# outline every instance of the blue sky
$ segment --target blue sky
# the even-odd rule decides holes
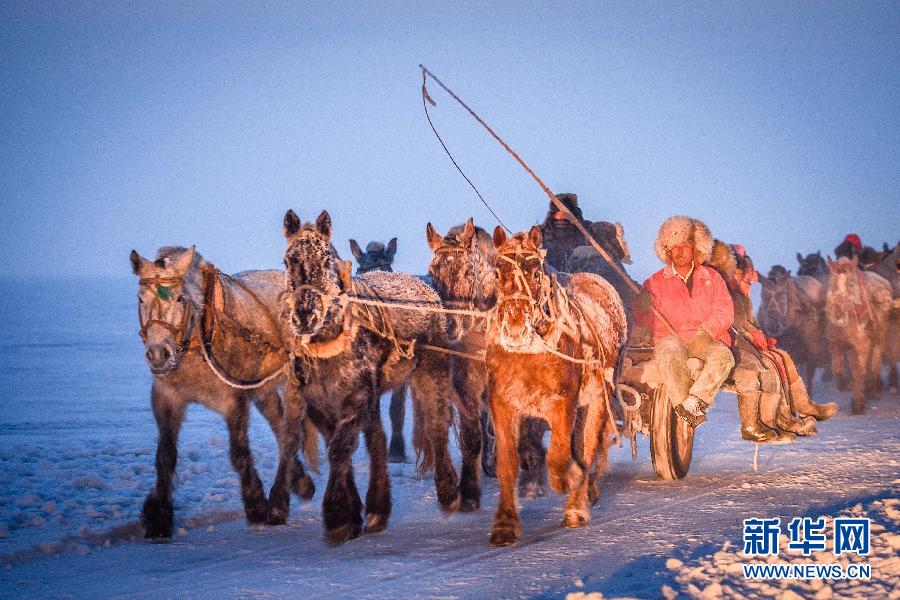
[[[496,224],[444,155],[423,117],[418,64],[423,62],[475,108],[557,192],[577,192],[587,218],[622,221],[635,260],[631,271],[639,280],[659,267],[651,247],[658,225],[670,214],[683,213],[702,218],[722,240],[744,243],[763,270],[778,261],[793,268],[795,251],[829,251],[851,230],[873,245],[900,239],[900,2],[563,3],[410,2],[406,3],[52,3],[7,1],[0,5],[0,245],[0,276],[128,275],[130,249],[150,256],[160,244],[190,244],[226,271],[280,266],[283,247],[280,224],[287,207],[310,220],[326,207],[333,217],[337,249],[349,258],[347,240],[400,239],[396,268],[421,274],[430,258],[423,230],[430,220],[441,232],[470,216],[490,230]],[[520,230],[542,219],[548,200],[526,174],[447,96],[431,85],[435,122],[460,164],[508,225]]]

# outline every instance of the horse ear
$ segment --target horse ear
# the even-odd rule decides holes
[[[348,260],[340,261],[339,276],[343,291],[350,291],[352,284],[352,262]]]
[[[492,237],[495,248],[499,248],[506,242],[507,238],[502,226],[496,226]]]
[[[300,230],[301,222],[299,218],[292,209],[289,209],[285,215],[283,224],[285,237],[289,238],[296,234]]]
[[[195,255],[195,246],[192,245],[188,251],[183,254],[169,267],[179,274],[183,274],[187,272],[190,267]]]
[[[150,262],[143,258],[133,249],[130,254],[130,260],[132,268],[133,273],[138,276],[141,275],[144,264]]]
[[[883,242],[883,252],[886,252],[884,253],[888,254],[892,251],[891,250],[888,245],[887,242]]]
[[[386,252],[392,259],[396,253],[397,247],[397,238],[395,237],[388,242]]]
[[[796,255],[797,261],[802,264],[803,262],[803,256],[798,252]]]
[[[358,261],[362,255],[362,251],[356,240],[350,238],[349,242],[352,254]]]
[[[537,249],[541,247],[542,236],[541,231],[539,227],[533,225],[529,231],[528,238],[533,244]]]
[[[426,225],[426,235],[429,246],[432,251],[436,251],[441,245],[443,241],[443,237],[437,232],[430,222]]]
[[[332,232],[332,225],[330,217],[327,210],[323,210],[317,218],[316,221],[316,225],[317,229],[325,238],[330,240]]]
[[[832,271],[835,264],[830,255],[828,255],[827,258],[827,265],[830,271]]]
[[[770,279],[764,275],[760,274],[762,273],[757,273],[758,280],[761,285],[763,288],[767,288],[771,283]]]
[[[817,250],[817,254],[820,258],[822,257],[821,252],[821,250]]]
[[[474,227],[474,222],[471,216],[466,222],[465,226],[460,238],[461,244],[464,247],[468,247],[474,237],[475,232]]]

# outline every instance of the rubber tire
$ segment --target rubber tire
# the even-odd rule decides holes
[[[652,464],[658,477],[664,480],[674,480],[683,478],[687,475],[692,456],[694,433],[694,429],[677,416],[671,407],[663,385],[656,389],[651,397],[651,431],[650,440]]]

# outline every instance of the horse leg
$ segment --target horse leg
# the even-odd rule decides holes
[[[275,478],[269,494],[269,509],[267,521],[270,525],[281,525],[287,522],[290,508],[290,493],[295,467],[296,455],[301,443],[301,429],[303,413],[303,403],[299,391],[294,384],[288,383],[285,387],[282,406],[280,434],[277,438],[279,447],[279,463]]]
[[[550,487],[557,493],[565,493],[573,489],[584,476],[584,471],[572,459],[572,451],[571,436],[575,418],[575,410],[572,399],[562,396],[550,399],[550,409],[546,415],[548,419],[551,431],[550,447],[547,456],[547,468]]]
[[[809,358],[804,366],[805,368],[805,376],[804,381],[807,392],[811,394],[812,392],[816,370],[816,362],[811,358]]]
[[[171,538],[173,523],[173,476],[177,460],[177,443],[179,431],[184,418],[185,404],[181,398],[162,391],[154,383],[151,393],[151,403],[158,430],[158,441],[155,461],[157,478],[154,489],[145,500],[141,515],[141,520],[145,528],[145,538]]]
[[[246,517],[250,523],[261,523],[266,520],[268,507],[261,481],[255,468],[252,454],[249,447],[248,433],[249,417],[249,409],[248,402],[242,398],[236,398],[225,417],[229,432],[230,452],[231,464],[240,477],[242,498]]]
[[[576,444],[578,451],[577,459],[583,471],[593,473],[593,465],[598,453],[598,447],[605,453],[604,447],[600,442],[600,436],[606,414],[603,396],[594,396],[584,410],[583,419],[579,419],[582,423],[576,430],[575,434],[579,439],[580,443]],[[579,482],[572,487],[567,499],[562,526],[570,528],[584,527],[590,520],[590,506],[588,488],[590,484],[589,478],[582,476]],[[599,461],[605,463],[605,456]]]
[[[373,388],[371,401],[372,405],[366,425],[364,433],[370,464],[370,477],[365,506],[366,515],[365,530],[370,533],[376,533],[384,530],[387,526],[389,517],[391,513],[391,503],[390,482],[387,470],[387,449],[386,438],[380,416],[380,399]]]
[[[256,402],[257,408],[267,421],[278,441],[281,435],[281,427],[282,417],[281,400],[277,392],[273,391]],[[302,463],[295,454],[292,469],[291,478],[293,482],[293,491],[300,499],[309,500],[315,495],[315,485],[311,477],[306,473]]]
[[[867,365],[869,350],[869,343],[864,343],[852,348],[851,357],[852,362],[851,367],[852,372],[853,394],[851,409],[851,414],[863,414],[865,411],[865,390],[868,377]]]
[[[547,423],[542,419],[531,417],[524,417],[522,421],[518,446],[520,462],[519,496],[526,498],[538,498],[546,495],[547,474],[546,461],[546,452],[543,446],[543,437],[547,429]]]
[[[405,415],[405,408],[407,389],[407,385],[404,384],[394,389],[391,396],[390,407],[390,417],[392,430],[388,455],[388,461],[392,463],[404,463],[407,461],[403,431]]]
[[[423,413],[424,424],[427,435],[425,464],[428,463],[429,448],[435,471],[434,478],[438,501],[445,512],[456,512],[461,505],[457,476],[453,466],[449,450],[449,428],[451,420],[450,404],[448,396],[450,379],[449,362],[445,355],[434,352],[421,352],[411,382],[414,405]]]
[[[866,389],[868,399],[878,399],[884,388],[881,376],[881,369],[884,357],[884,345],[882,340],[874,339],[870,343],[871,347],[868,359],[867,371],[868,372]]]
[[[480,417],[482,436],[482,459],[481,459],[483,474],[488,477],[496,478],[496,458],[495,435],[490,413],[487,409],[483,409]]]
[[[831,342],[831,372],[835,380],[835,384],[838,390],[845,391],[848,389],[845,369],[844,356],[844,349],[840,343]]]
[[[478,510],[481,496],[481,482],[480,457],[482,450],[482,434],[480,417],[482,410],[482,397],[484,382],[473,372],[467,369],[460,359],[459,364],[454,364],[453,373],[454,398],[457,405],[460,418],[459,439],[462,461],[459,488],[461,498],[460,511],[467,512]]]
[[[511,404],[498,397],[497,393],[492,390],[491,407],[495,431],[496,447],[497,473],[500,490],[500,498],[490,537],[490,544],[494,546],[508,546],[514,544],[521,536],[521,523],[519,518],[516,500],[516,480],[519,468],[518,461],[517,443],[519,416]]]
[[[331,543],[339,544],[359,536],[362,529],[361,504],[354,480],[352,465],[352,457],[358,445],[359,431],[359,417],[362,410],[361,403],[365,402],[365,398],[352,398],[340,403],[347,408],[343,411],[328,445],[329,471],[329,478],[323,500],[323,513],[326,537]]]

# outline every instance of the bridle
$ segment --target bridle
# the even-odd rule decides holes
[[[175,294],[174,288],[184,288],[185,282],[184,276],[177,276],[163,277],[156,275],[152,277],[141,278],[138,283],[143,287],[153,287],[154,294],[153,299],[147,310],[147,317],[145,321],[141,314],[141,303],[138,304],[138,317],[140,325],[139,335],[146,344],[149,328],[153,326],[160,326],[171,332],[175,340],[176,345],[183,351],[192,338],[194,307],[184,294],[178,294],[174,301],[182,303],[184,307],[181,323],[176,325],[162,318],[163,310],[163,301],[169,302],[171,298],[163,298],[163,294]]]
[[[455,254],[468,254],[467,265],[470,271],[470,294],[468,298],[448,300],[442,298],[442,303],[446,308],[455,309],[462,309],[472,311],[481,310],[476,304],[477,298],[486,296],[482,280],[478,277],[479,255],[463,246],[455,245],[442,245],[434,251],[435,255],[429,266],[429,271],[434,278],[434,264],[440,255]],[[465,336],[466,328],[460,326],[459,339]]]
[[[500,316],[501,331],[506,325],[506,311],[501,307],[505,304],[514,301],[527,301],[531,310],[526,317],[527,326],[535,330],[542,324],[552,320],[551,308],[552,292],[552,283],[550,278],[544,271],[544,255],[540,252],[523,252],[518,250],[512,254],[498,253],[498,259],[513,265],[513,282],[516,290],[511,293],[504,292],[503,286],[498,286],[496,308]],[[540,274],[540,282],[536,296],[532,291],[527,279],[524,266],[529,260],[538,260],[539,266],[535,272]],[[535,306],[540,317],[532,320],[531,314],[534,310]]]

